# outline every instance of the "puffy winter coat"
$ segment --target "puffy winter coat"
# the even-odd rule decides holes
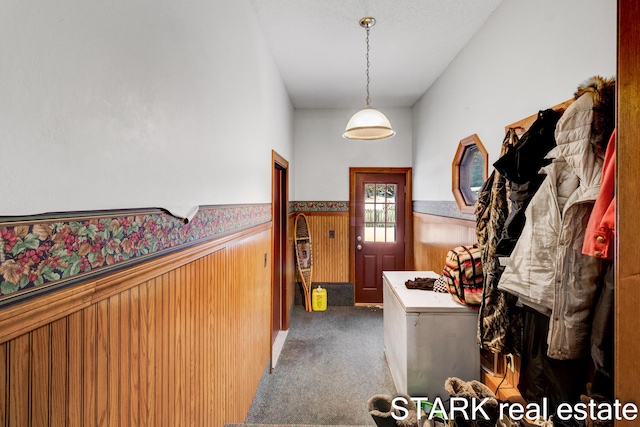
[[[499,288],[519,296],[521,301],[541,312],[550,315],[548,342],[548,356],[557,359],[570,359],[589,356],[590,324],[599,286],[602,280],[602,265],[599,259],[583,255],[582,250],[587,222],[599,191],[602,171],[602,160],[594,154],[590,142],[595,92],[594,88],[578,98],[565,112],[557,124],[555,134],[557,146],[549,152],[548,157],[553,158],[553,162],[543,168],[543,173],[547,175],[525,211],[526,222],[522,233],[500,279]]]

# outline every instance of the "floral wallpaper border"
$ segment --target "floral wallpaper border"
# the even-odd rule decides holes
[[[107,211],[34,216],[23,219],[0,217],[0,306],[16,301],[20,296],[33,295],[92,277],[160,255],[270,221],[272,217],[270,204],[245,205],[201,206],[194,218],[187,223],[159,209],[149,209],[125,211]]]
[[[290,203],[290,212],[349,212],[349,201],[294,201]]]
[[[453,218],[469,220],[475,220],[475,215],[460,212],[455,201],[428,201],[414,200],[412,203],[413,212],[422,213]],[[349,212],[349,201],[289,201],[289,213],[304,212]]]

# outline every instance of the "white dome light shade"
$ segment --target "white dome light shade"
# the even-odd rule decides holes
[[[349,139],[362,140],[375,140],[388,138],[394,136],[395,132],[392,130],[390,122],[383,113],[373,108],[367,107],[353,114],[346,127],[346,130],[342,137]]]

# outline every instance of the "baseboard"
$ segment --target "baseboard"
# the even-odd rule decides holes
[[[271,363],[271,368],[274,369],[276,368],[279,357],[283,348],[289,331],[285,331],[281,330],[278,333],[274,342],[272,346]]]
[[[354,306],[354,285],[351,283],[320,282],[312,282],[312,288],[315,288],[319,285],[327,290],[327,306]],[[302,287],[300,283],[296,285],[294,303],[297,305],[303,305],[302,296]]]

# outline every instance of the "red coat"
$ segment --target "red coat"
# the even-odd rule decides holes
[[[615,230],[615,167],[616,149],[615,151],[616,134],[615,129],[608,143],[603,166],[601,185],[600,192],[596,200],[588,223],[582,250],[583,254],[595,257],[612,260],[613,258]]]

